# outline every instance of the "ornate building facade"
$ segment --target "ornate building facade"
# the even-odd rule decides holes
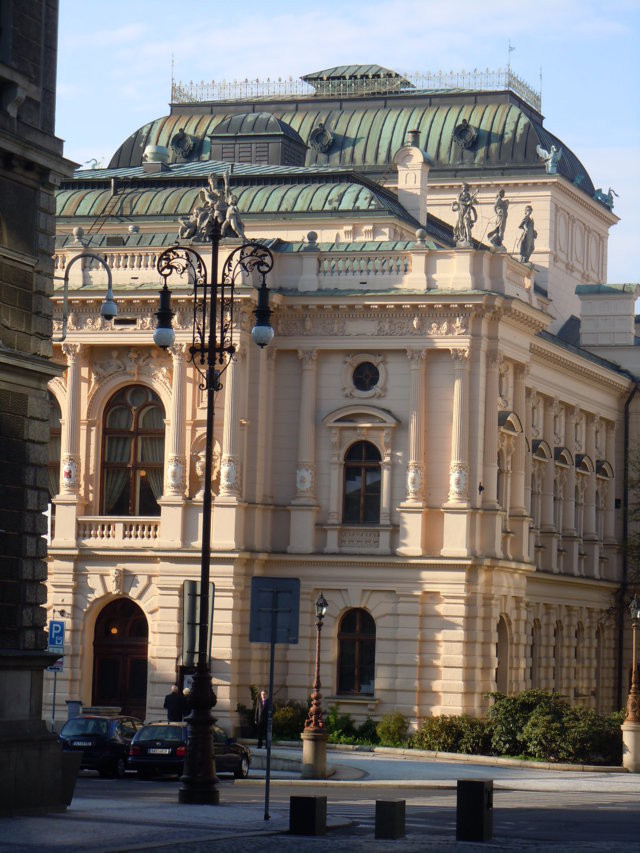
[[[435,713],[484,713],[489,690],[554,689],[576,702],[606,711],[617,705],[616,660],[619,639],[611,602],[624,579],[621,555],[623,452],[633,365],[635,287],[605,286],[608,230],[618,220],[576,156],[544,128],[536,95],[511,77],[489,88],[432,92],[377,66],[353,66],[307,76],[307,92],[254,97],[220,92],[206,102],[175,87],[171,114],[131,134],[106,169],[80,171],[58,192],[58,232],[55,261],[59,277],[85,246],[102,256],[112,273],[119,316],[109,324],[99,314],[105,271],[89,258],[70,269],[66,338],[56,351],[67,372],[51,381],[50,489],[56,517],[49,553],[49,601],[68,613],[68,649],[59,697],[119,706],[146,717],[158,717],[168,685],[183,674],[184,584],[200,577],[205,398],[189,356],[193,307],[188,282],[173,282],[176,343],[166,354],[152,345],[159,287],[156,258],[179,234],[208,260],[208,249],[191,226],[209,188],[226,172],[249,238],[262,240],[276,258],[269,280],[276,337],[264,352],[252,345],[249,332],[257,295],[249,280],[236,290],[235,328],[237,352],[224,373],[216,403],[212,578],[216,588],[211,661],[220,717],[236,724],[236,704],[249,702],[249,686],[267,681],[268,647],[249,643],[250,587],[253,576],[296,577],[301,581],[300,641],[278,649],[275,699],[305,699],[313,682],[314,601],[321,590],[329,603],[323,634],[322,684],[325,700],[361,719],[399,709],[415,723]],[[220,244],[223,260],[239,243],[231,239]]]

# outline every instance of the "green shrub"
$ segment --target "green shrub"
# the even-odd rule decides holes
[[[375,728],[380,743],[387,746],[401,746],[406,745],[408,739],[409,723],[405,716],[401,713],[397,711],[392,713],[384,715]]]
[[[459,717],[442,715],[426,718],[412,739],[413,748],[435,751],[457,752],[462,738],[462,728]]]
[[[565,723],[566,732],[564,753],[567,760],[581,763],[615,765],[622,764],[622,735],[620,727],[624,714],[620,712],[609,715],[600,715],[590,709],[575,706],[567,712]]]
[[[283,705],[276,705],[273,711],[272,726],[272,735],[274,739],[291,740],[298,740],[304,728],[304,724],[308,713],[308,707],[306,703],[291,700]]]
[[[530,717],[536,709],[540,709],[539,713],[545,712],[553,719],[560,717],[569,706],[559,695],[539,690],[528,690],[512,696],[496,693],[490,694],[495,702],[489,710],[489,717],[491,724],[491,749],[495,754],[509,756],[528,755],[534,757],[528,750],[524,732]],[[532,730],[531,735],[535,742],[534,750],[544,748],[537,733]]]
[[[356,737],[356,728],[352,717],[348,714],[342,714],[340,713],[338,704],[333,704],[330,708],[324,719],[329,742],[336,743],[350,743],[354,741]]]
[[[567,759],[565,739],[566,731],[564,713],[560,710],[551,709],[547,707],[539,706],[533,710],[522,732],[523,754],[534,759],[550,761],[560,761]]]
[[[372,718],[368,717],[357,729],[357,742],[364,744],[377,744],[379,740],[377,732],[377,723]]]
[[[490,753],[492,729],[489,721],[474,718],[463,715],[460,719],[462,731],[462,736],[459,743],[458,750],[461,753],[475,755],[485,755]]]

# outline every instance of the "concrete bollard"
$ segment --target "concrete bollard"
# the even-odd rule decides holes
[[[382,801],[376,800],[375,823],[375,839],[397,839],[405,837],[405,808],[406,804],[405,800]]]
[[[307,836],[322,835],[326,833],[327,796],[290,796],[290,812],[289,833],[295,835],[302,835]]]
[[[457,789],[456,839],[462,841],[486,841],[491,840],[493,831],[493,780],[457,780]]]

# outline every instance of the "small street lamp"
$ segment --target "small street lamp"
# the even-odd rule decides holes
[[[60,336],[52,336],[52,342],[59,343],[66,341],[68,317],[69,313],[68,308],[69,277],[70,269],[76,262],[88,259],[96,261],[107,271],[107,291],[100,309],[101,316],[107,321],[113,320],[117,315],[117,307],[113,297],[111,269],[104,258],[93,252],[83,250],[66,265],[63,282],[62,328]],[[77,240],[82,238],[82,229],[76,228]]]
[[[174,246],[161,253],[156,266],[164,281],[160,296],[154,342],[164,350],[173,345],[175,338],[172,322],[171,296],[167,281],[173,271],[193,282],[193,331],[190,359],[203,380],[203,388],[207,393],[206,434],[200,588],[198,647],[197,665],[190,696],[191,713],[186,717],[188,736],[184,770],[179,791],[179,802],[190,804],[217,804],[219,800],[213,748],[211,711],[217,700],[212,688],[207,651],[209,630],[208,612],[211,547],[211,523],[214,415],[214,394],[222,388],[220,379],[235,351],[233,340],[234,285],[246,275],[257,274],[260,279],[255,325],[250,335],[259,347],[265,347],[275,336],[270,322],[269,293],[265,278],[273,266],[273,257],[268,249],[256,242],[244,243],[232,252],[223,266],[221,281],[218,277],[218,251],[220,239],[232,229],[234,235],[244,238],[243,228],[225,175],[225,190],[215,184],[211,175],[208,188],[201,191],[199,205],[188,220],[181,220],[180,237],[197,237],[211,244],[211,285],[207,280],[206,266],[200,254],[190,246]]]
[[[640,724],[640,691],[638,682],[637,663],[637,648],[636,637],[640,614],[640,606],[636,594],[630,602],[629,609],[631,617],[632,633],[632,677],[630,690],[627,701],[625,721],[632,721]]]
[[[632,679],[626,707],[626,716],[622,725],[623,749],[623,766],[631,772],[640,772],[640,691],[638,682],[637,663],[637,645],[636,638],[637,630],[640,620],[640,604],[635,593],[629,607],[632,629]]]
[[[303,746],[302,778],[326,778],[326,750],[327,734],[323,718],[321,703],[320,659],[321,655],[321,634],[324,618],[328,609],[328,604],[321,591],[315,603],[316,631],[315,676],[311,698],[311,705],[302,734]]]

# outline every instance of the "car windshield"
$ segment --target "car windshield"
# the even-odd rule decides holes
[[[183,730],[182,726],[172,726],[158,725],[156,726],[145,726],[138,732],[137,741],[157,740],[176,741],[182,741],[183,737]]]
[[[61,736],[70,737],[82,735],[99,735],[103,736],[107,735],[108,729],[108,723],[106,720],[87,718],[73,718],[64,725],[61,731]]]

